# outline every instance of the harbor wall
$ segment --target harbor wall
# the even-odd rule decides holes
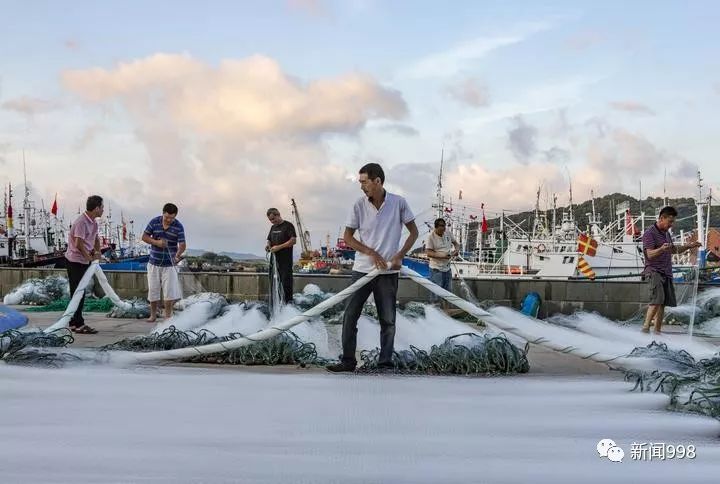
[[[505,279],[501,280],[467,280],[465,284],[479,302],[487,301],[518,308],[524,296],[530,292],[537,292],[542,300],[540,317],[544,317],[559,313],[569,314],[581,310],[597,312],[613,320],[626,320],[644,309],[648,288],[641,282],[631,281],[568,281],[514,280]],[[182,273],[181,278],[186,294],[202,291],[221,293],[232,301],[266,299],[269,286],[266,273]],[[147,291],[146,272],[106,271],[107,278],[114,289],[123,298],[146,297]],[[65,275],[65,271],[54,269],[0,268],[0,295],[5,295],[28,278],[43,278],[52,275]],[[299,293],[306,284],[315,284],[327,292],[338,292],[351,284],[349,275],[295,275],[295,291]],[[427,301],[430,295],[428,291],[407,278],[400,278],[398,298],[401,303],[411,301]],[[453,280],[453,292],[464,297],[460,281]],[[689,292],[680,284],[677,290],[678,296]]]

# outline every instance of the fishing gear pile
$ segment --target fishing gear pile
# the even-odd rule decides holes
[[[690,354],[683,350],[670,350],[665,343],[653,342],[646,347],[638,347],[628,357],[651,358],[657,361],[657,369],[652,371],[624,370],[626,381],[636,381],[633,390],[638,390],[646,392],[662,392],[670,397],[669,408],[673,410],[707,415],[720,420],[720,355],[697,361]]]
[[[502,335],[492,337],[473,333],[465,333],[449,337],[440,345],[433,345],[428,352],[411,345],[410,350],[396,351],[393,356],[391,372],[406,374],[461,375],[489,375],[527,373],[529,369],[529,363],[527,358],[528,346],[523,349],[517,348]],[[377,348],[370,351],[362,351],[360,357],[363,365],[356,371],[363,373],[385,372],[389,369],[379,368],[378,361],[380,350]]]
[[[58,300],[70,298],[69,287],[67,279],[61,276],[51,276],[43,279],[33,278],[27,280],[15,288],[4,297],[3,303],[7,305],[46,305]]]

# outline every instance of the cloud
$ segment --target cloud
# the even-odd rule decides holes
[[[104,102],[119,98],[128,111],[141,114],[145,120],[150,116],[169,116],[178,127],[191,129],[203,134],[248,138],[263,136],[290,136],[313,137],[330,132],[354,133],[372,118],[399,119],[407,113],[407,105],[399,92],[382,86],[368,76],[353,74],[333,79],[322,79],[304,83],[284,73],[276,61],[262,55],[239,60],[223,60],[217,68],[207,65],[187,55],[157,54],[147,58],[120,64],[114,70],[94,69],[64,72],[63,79],[65,86],[87,101]]]
[[[53,111],[59,109],[61,106],[57,101],[24,96],[3,102],[0,107],[6,110],[12,111],[29,116],[33,116]]]
[[[288,6],[293,10],[300,11],[307,14],[314,16],[325,16],[328,12],[327,7],[322,0],[287,0]]]
[[[582,31],[584,32],[579,32],[567,39],[567,45],[574,50],[579,51],[584,51],[606,40],[606,37],[602,34],[596,31]]]
[[[378,129],[385,132],[397,134],[410,137],[417,136],[419,135],[419,131],[415,128],[409,125],[397,123],[393,123],[391,124],[385,124],[381,125]]]
[[[719,95],[720,95],[720,82],[718,82],[713,85],[714,92]]]
[[[642,114],[654,116],[656,113],[650,108],[648,106],[638,102],[632,101],[618,101],[614,102],[610,102],[609,104],[612,109],[639,114]]]
[[[452,98],[461,103],[475,108],[487,106],[489,103],[488,88],[478,80],[473,78],[468,78],[453,85],[447,87],[446,91]]]
[[[544,155],[547,161],[553,163],[562,165],[566,164],[570,161],[571,157],[570,151],[560,148],[554,145],[552,148],[543,152]]]
[[[526,165],[537,151],[536,142],[538,131],[535,127],[526,123],[521,115],[517,115],[513,119],[514,126],[507,131],[508,138],[507,145],[517,161]]]
[[[284,72],[275,60],[261,56],[223,61],[214,67],[188,55],[158,54],[149,57],[121,63],[111,69],[95,68],[67,71],[62,76],[65,87],[85,103],[102,107],[119,106],[120,112],[131,124],[135,137],[147,154],[146,160],[134,160],[138,182],[112,185],[117,180],[108,180],[102,189],[124,195],[128,212],[141,214],[172,199],[180,206],[180,217],[187,228],[191,246],[219,249],[261,250],[268,229],[264,213],[269,206],[277,206],[289,217],[289,199],[295,197],[311,233],[324,229],[335,231],[344,221],[348,209],[360,192],[348,175],[359,167],[329,163],[322,137],[329,134],[355,136],[370,122],[402,119],[408,110],[399,91],[384,87],[370,77],[355,73],[337,77],[302,81]],[[83,137],[92,139],[92,127]]]
[[[699,166],[695,163],[690,162],[686,160],[680,161],[671,172],[671,176],[681,178],[691,179],[695,180],[697,176],[699,170]]]
[[[536,22],[519,25],[514,28],[508,28],[505,34],[483,36],[460,43],[446,50],[423,57],[400,70],[399,77],[415,79],[447,77],[453,77],[462,71],[468,69],[469,65],[498,49],[520,43],[535,34],[552,28],[549,22]]]
[[[65,48],[69,49],[70,50],[76,50],[78,49],[80,45],[79,44],[76,40],[72,39],[67,39],[64,43]]]

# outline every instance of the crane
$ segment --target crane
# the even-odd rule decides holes
[[[302,251],[303,256],[311,254],[312,252],[310,233],[304,229],[298,209],[294,198],[291,199],[292,210],[300,240]]]

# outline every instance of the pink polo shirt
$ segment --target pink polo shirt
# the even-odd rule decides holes
[[[97,222],[89,217],[86,213],[82,213],[74,222],[70,230],[67,250],[65,256],[67,260],[78,263],[89,264],[90,261],[86,260],[78,248],[76,238],[80,238],[85,249],[89,254],[94,248],[98,233],[98,226]]]

